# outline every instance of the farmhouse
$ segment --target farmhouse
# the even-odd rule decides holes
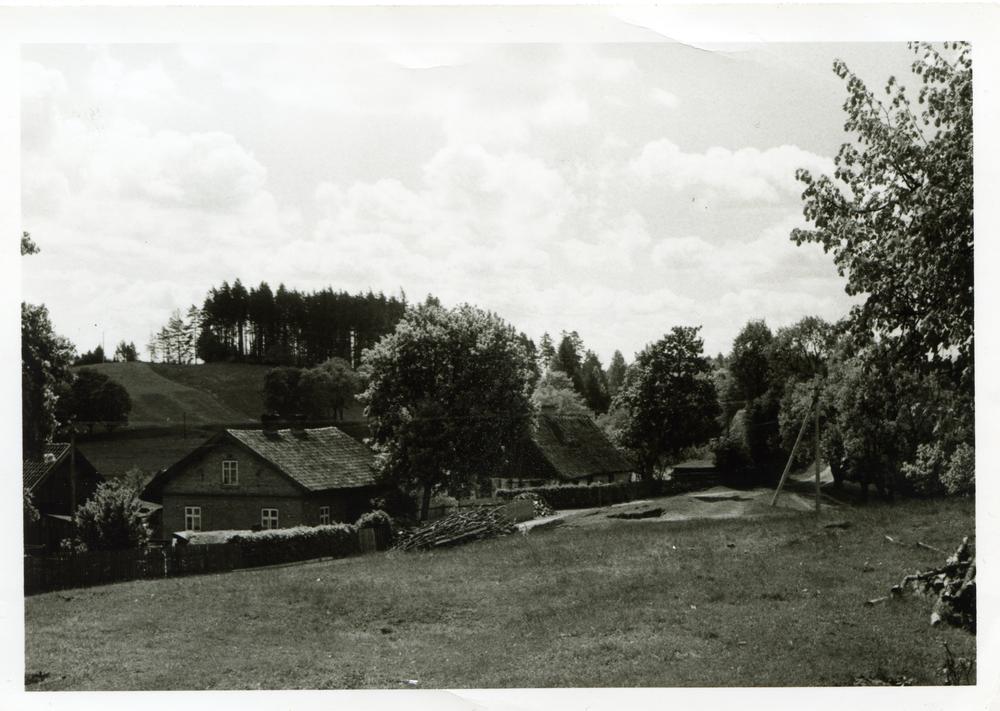
[[[634,466],[612,443],[592,419],[586,415],[544,413],[533,417],[530,437],[508,456],[508,468],[504,476],[493,479],[494,488],[515,488],[530,486],[627,482],[633,480]]]
[[[73,469],[76,473],[75,490],[75,505],[82,505],[94,494],[98,486],[104,479],[94,466],[77,450],[67,443],[53,443],[44,445],[42,457],[23,459],[23,486],[31,495],[33,504],[40,514],[40,519],[30,524],[25,520],[24,545],[31,548],[42,547],[51,552],[57,551],[60,541],[71,536],[74,496]]]
[[[365,510],[374,491],[373,455],[365,446],[334,427],[314,429],[273,429],[266,427],[262,430],[227,429],[218,433],[178,462],[153,478],[140,497],[145,501],[162,504],[162,537],[170,537],[173,532],[188,531],[271,529],[354,521]]]

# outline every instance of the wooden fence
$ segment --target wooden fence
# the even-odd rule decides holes
[[[52,556],[24,555],[24,591],[28,595],[63,589],[86,587],[119,582],[231,571],[251,566],[244,565],[242,545],[236,543],[141,548],[121,551],[100,551]],[[388,548],[388,530],[366,528],[359,530],[359,550],[365,553]]]

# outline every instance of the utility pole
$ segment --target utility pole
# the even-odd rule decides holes
[[[815,503],[817,515],[820,515],[820,447],[819,406],[820,388],[818,384],[814,387],[814,445],[815,467],[815,495],[816,499]]]

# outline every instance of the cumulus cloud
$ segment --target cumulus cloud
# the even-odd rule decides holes
[[[126,70],[124,64],[104,53],[92,65],[88,80],[88,88],[97,99],[131,102],[135,101],[160,103],[176,98],[176,88],[172,79],[167,73],[161,63],[155,62],[142,69]]]
[[[45,148],[55,132],[57,116],[56,110],[57,102],[68,93],[63,73],[56,70],[47,68],[36,62],[26,61],[21,64],[21,133],[22,151],[27,153]]]
[[[677,96],[667,91],[657,87],[652,89],[650,93],[650,97],[654,102],[662,105],[668,108],[674,108],[678,106],[679,100]]]
[[[833,173],[833,161],[793,146],[782,146],[761,151],[755,148],[745,148],[734,152],[720,147],[712,147],[702,154],[684,152],[674,143],[665,137],[646,145],[639,156],[631,161],[628,169],[631,176],[641,183],[659,185],[676,190],[693,186],[705,187],[727,196],[732,196],[744,201],[759,200],[775,202],[789,195],[796,195],[801,192],[801,185],[794,179],[797,168],[806,168],[815,172]]]

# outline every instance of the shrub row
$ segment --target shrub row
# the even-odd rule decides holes
[[[363,514],[355,524],[334,524],[311,527],[304,526],[256,532],[242,532],[232,537],[229,541],[241,546],[244,568],[295,562],[324,557],[340,558],[360,553],[358,530],[365,528],[383,528],[390,531],[392,523],[391,518],[381,510]]]
[[[231,538],[230,542],[241,546],[244,567],[254,567],[294,562],[324,557],[345,557],[360,552],[357,527],[347,524],[333,524],[314,527],[300,527],[254,532],[241,533]]]
[[[497,489],[496,496],[504,500],[511,500],[522,494],[538,494],[554,509],[560,510],[599,507],[631,501],[636,499],[680,493],[683,489],[679,484],[670,481],[654,480],[645,482],[622,482],[610,484],[575,485],[563,485],[509,489]]]

